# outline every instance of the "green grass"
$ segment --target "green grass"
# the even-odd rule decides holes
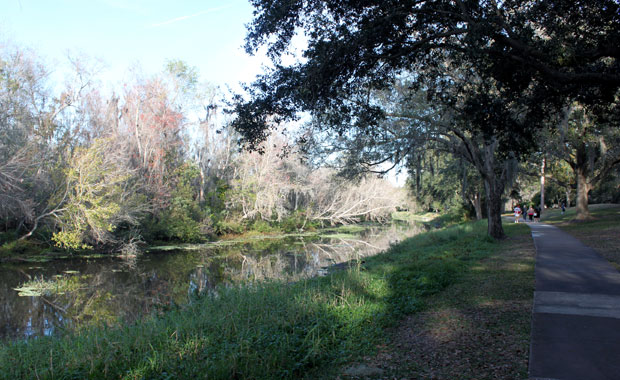
[[[505,229],[508,237],[497,244],[492,254],[474,262],[462,271],[458,281],[426,299],[423,310],[404,319],[392,331],[389,344],[385,345],[375,357],[367,361],[367,365],[384,368],[383,378],[456,379],[527,379],[531,321],[531,311],[534,286],[534,248],[529,227],[523,224],[506,224]]]
[[[393,212],[391,216],[393,220],[407,222],[411,223],[416,222],[429,222],[438,217],[439,215],[438,213],[428,212],[419,213],[415,213],[407,211],[397,211]]]
[[[122,378],[127,379],[164,378],[257,379],[335,377],[340,366],[376,352],[376,347],[386,340],[386,329],[393,328],[406,316],[424,309],[429,298],[466,277],[481,260],[497,250],[500,245],[486,236],[486,221],[422,234],[394,246],[386,253],[369,258],[347,270],[293,284],[268,283],[218,289],[216,293],[204,295],[188,305],[171,308],[131,325],[121,323],[112,327],[89,328],[61,337],[44,337],[24,342],[9,343],[0,348],[0,378]]]
[[[584,221],[576,220],[576,208],[567,208],[563,215],[559,209],[549,209],[544,211],[542,221],[572,230],[583,229],[595,230],[612,226],[617,226],[620,222],[620,205],[612,204],[594,204],[589,206],[589,210],[591,214],[592,218]]]

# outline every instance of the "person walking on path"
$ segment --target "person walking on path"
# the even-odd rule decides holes
[[[518,223],[522,212],[522,211],[518,204],[514,209],[515,221],[515,223]]]
[[[530,206],[527,212],[527,216],[528,216],[530,221],[533,221],[533,219],[535,211],[533,207],[534,206]]]
[[[566,203],[563,201],[561,204],[561,208],[562,212],[560,213],[564,214],[565,212],[566,207]]]
[[[539,223],[530,225],[536,249],[535,288],[530,349],[529,378],[533,380],[545,379],[550,380],[605,380],[620,379],[620,273],[594,251],[567,233],[553,226]]]

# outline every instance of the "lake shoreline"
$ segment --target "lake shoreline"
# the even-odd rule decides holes
[[[26,377],[35,370],[41,376],[64,376],[69,372],[88,377],[124,377],[128,371],[142,377],[151,377],[166,373],[174,377],[188,377],[199,373],[208,374],[210,378],[262,378],[272,376],[290,378],[317,373],[328,364],[342,364],[374,351],[375,345],[385,338],[384,330],[404,316],[422,309],[425,298],[440,291],[457,280],[462,270],[494,249],[496,243],[487,239],[484,223],[475,223],[421,234],[393,246],[382,254],[366,258],[364,263],[323,277],[307,279],[284,286],[278,281],[269,281],[249,287],[239,286],[219,288],[216,296],[209,292],[186,306],[176,306],[144,320],[103,329],[91,328],[62,337],[47,337],[28,342],[18,342],[7,345],[0,352],[0,363],[10,371],[5,376]],[[33,352],[41,352],[44,362]]]
[[[41,263],[50,261],[67,259],[132,258],[138,255],[147,254],[155,252],[176,251],[189,251],[211,246],[242,243],[249,241],[268,239],[283,239],[293,237],[313,237],[348,236],[353,233],[372,226],[384,226],[396,223],[415,223],[414,219],[409,220],[395,219],[387,223],[366,222],[328,227],[293,233],[286,233],[281,231],[265,232],[250,231],[240,234],[227,234],[220,236],[216,239],[197,243],[187,242],[155,242],[141,247],[139,253],[129,255],[110,251],[103,251],[94,249],[76,250],[60,250],[53,246],[43,246],[43,243],[29,240],[15,240],[4,243],[0,249],[0,264],[23,263]]]
[[[332,266],[359,260],[388,248],[390,244],[420,232],[417,226],[398,224],[381,225],[366,224],[336,229],[331,228],[311,233],[237,237],[205,244],[154,246],[147,252],[138,256],[121,258],[110,255],[68,255],[40,260],[20,260],[0,266],[0,275],[4,279],[0,294],[7,306],[5,313],[0,314],[0,322],[6,329],[0,333],[17,337],[47,334],[64,326],[64,321],[74,320],[76,327],[92,323],[111,323],[117,317],[134,321],[139,314],[149,313],[155,308],[187,304],[200,293],[213,291],[220,283],[230,287],[242,283],[259,283],[265,281],[297,282],[308,278],[327,274]],[[51,310],[48,305],[61,306]],[[22,320],[29,317],[28,325]]]

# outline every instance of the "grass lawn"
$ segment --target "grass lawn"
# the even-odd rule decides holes
[[[428,298],[421,312],[409,315],[389,330],[389,341],[381,345],[377,354],[344,369],[343,378],[361,378],[365,375],[378,379],[527,379],[532,301],[534,286],[534,248],[529,229],[525,224],[504,224],[509,238],[497,244],[492,254],[474,263],[465,270],[458,281]]]

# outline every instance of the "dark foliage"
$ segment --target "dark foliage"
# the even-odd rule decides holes
[[[237,99],[235,127],[243,134],[244,142],[252,146],[264,138],[268,121],[293,120],[299,111],[322,112],[330,110],[332,128],[362,127],[373,124],[383,117],[383,111],[367,99],[369,89],[388,87],[396,75],[405,71],[416,71],[418,82],[440,94],[455,84],[445,71],[447,62],[472,68],[483,81],[492,80],[503,101],[518,100],[534,122],[569,99],[577,99],[586,104],[610,104],[620,85],[620,5],[615,0],[580,1],[494,1],[334,0],[254,0],[255,18],[249,26],[246,48],[251,53],[266,44],[276,67],[249,87],[251,100]],[[301,30],[307,35],[308,43],[303,62],[292,66],[282,66],[280,58],[296,33]],[[476,118],[496,112],[492,99],[482,99],[491,112],[476,112]],[[521,130],[523,125],[485,123],[481,125],[501,125],[505,129]],[[478,106],[480,99],[476,96],[469,100]]]

